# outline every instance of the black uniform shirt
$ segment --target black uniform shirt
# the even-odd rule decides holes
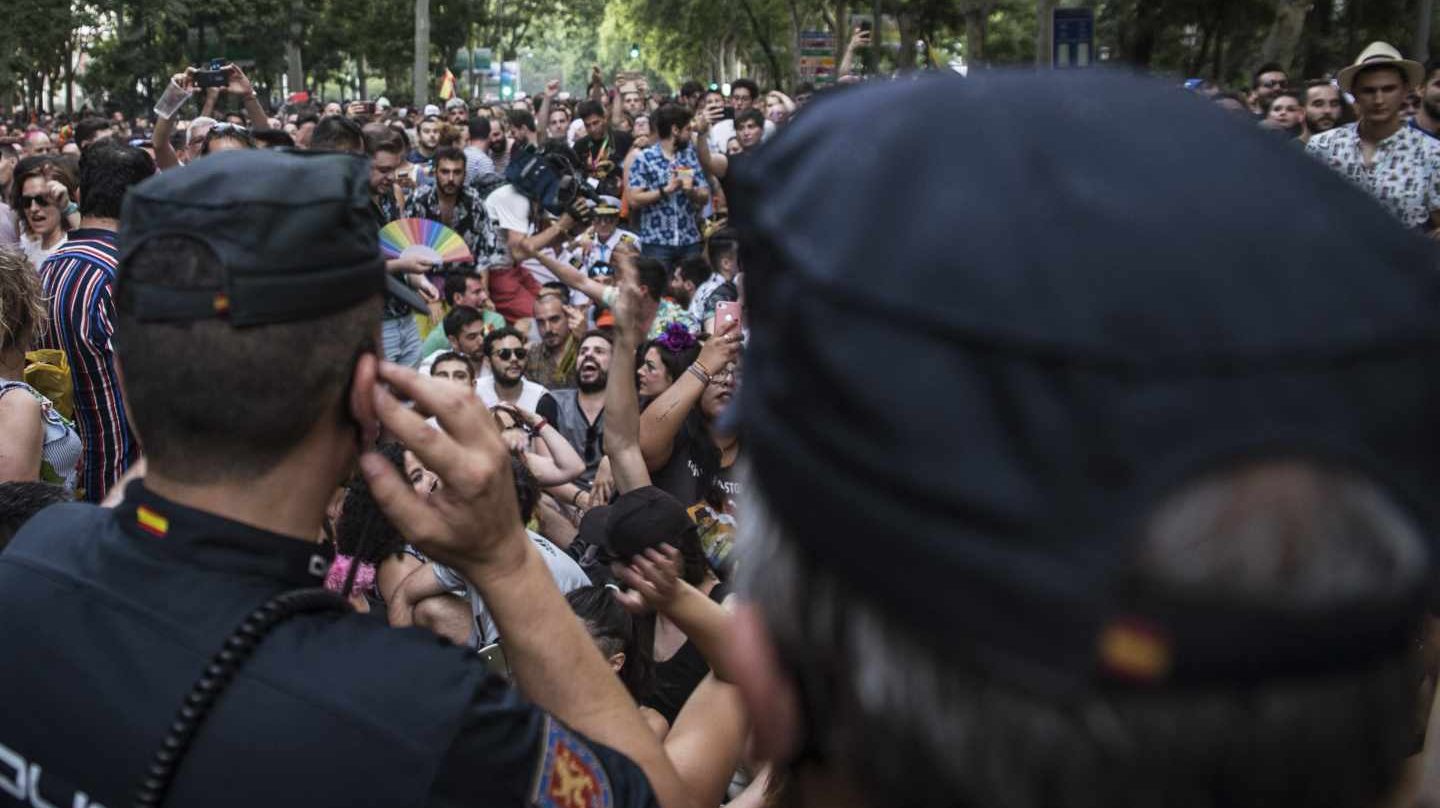
[[[128,806],[186,694],[223,641],[251,611],[282,591],[321,585],[330,559],[318,547],[167,502],[134,482],[122,507],[112,511],[88,505],[56,505],[33,519],[0,557],[0,805]],[[533,706],[524,703],[473,655],[420,629],[397,630],[360,614],[330,612],[297,616],[273,629],[220,698],[179,768],[165,804],[221,806],[294,805],[308,806],[534,805],[571,807],[653,805],[649,785],[637,767],[617,752],[588,742]]]

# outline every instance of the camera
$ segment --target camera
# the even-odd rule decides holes
[[[195,71],[194,77],[197,87],[203,89],[222,88],[228,85],[228,78],[222,62],[217,59],[210,62],[208,69]]]

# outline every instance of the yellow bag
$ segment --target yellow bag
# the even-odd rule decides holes
[[[66,354],[61,349],[42,349],[27,352],[26,357],[27,365],[24,372],[24,381],[49,399],[57,411],[68,420],[74,420],[73,381]]]

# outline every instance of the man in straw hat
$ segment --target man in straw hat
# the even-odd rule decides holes
[[[1370,192],[1408,227],[1435,235],[1440,224],[1440,143],[1405,125],[1401,115],[1407,95],[1424,81],[1424,72],[1420,63],[1405,59],[1389,43],[1375,42],[1368,46],[1353,64],[1341,70],[1337,77],[1340,90],[1353,96],[1358,121],[1314,136],[1307,145],[1308,151],[1326,161],[1333,169]]]

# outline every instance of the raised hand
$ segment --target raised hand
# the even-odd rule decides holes
[[[414,370],[388,362],[380,363],[374,397],[378,421],[444,482],[423,499],[381,454],[367,451],[360,465],[377,503],[406,538],[427,555],[464,571],[471,578],[505,574],[523,566],[529,543],[521,523],[511,470],[509,453],[485,404],[469,390],[442,380],[420,376]],[[404,406],[385,385],[414,402],[414,408]],[[424,419],[434,415],[442,429],[431,428]]]
[[[628,591],[615,593],[615,598],[629,611],[639,615],[651,610],[663,613],[672,605],[681,591],[682,585],[680,574],[683,564],[680,552],[668,543],[662,543],[657,547],[647,548],[644,553],[632,557],[628,563],[615,562],[611,564],[611,571],[628,587]]]

